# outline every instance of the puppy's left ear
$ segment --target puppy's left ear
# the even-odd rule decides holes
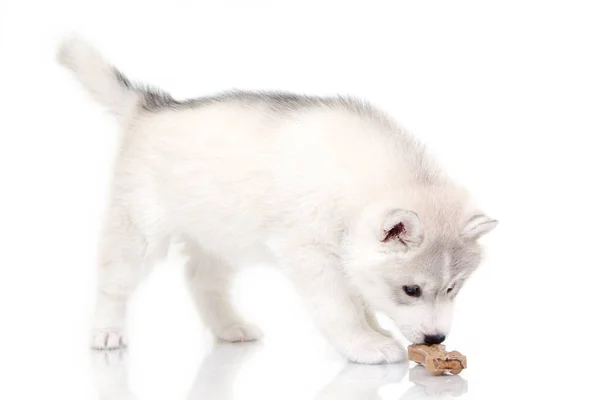
[[[465,239],[472,240],[477,240],[482,236],[488,233],[492,230],[498,225],[498,221],[484,215],[477,215],[471,218],[461,233],[461,237]]]
[[[417,247],[423,242],[423,234],[420,220],[418,215],[414,212],[408,210],[398,209],[393,209],[388,212],[384,219],[378,235],[380,242],[391,245],[397,245],[401,244],[405,249]]]

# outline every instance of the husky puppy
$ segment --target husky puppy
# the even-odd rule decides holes
[[[231,92],[182,102],[161,91],[134,84],[84,41],[72,37],[61,44],[57,59],[73,73],[94,98],[116,116],[123,134],[114,170],[110,204],[101,239],[97,299],[92,338],[93,349],[113,349],[126,345],[125,332],[126,307],[130,296],[158,258],[164,256],[171,240],[183,241],[188,257],[186,273],[188,284],[202,320],[219,340],[248,341],[259,339],[263,333],[237,313],[230,296],[231,281],[241,265],[256,261],[272,263],[292,281],[322,333],[347,359],[360,363],[400,362],[406,359],[406,351],[377,321],[373,313],[379,311],[390,317],[410,342],[441,343],[450,330],[453,300],[482,257],[477,240],[496,226],[498,222],[484,215],[470,200],[466,191],[448,178],[413,137],[388,116],[363,101],[341,97],[315,97],[277,92]]]

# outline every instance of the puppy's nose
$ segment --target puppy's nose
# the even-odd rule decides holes
[[[424,342],[429,345],[438,344],[442,343],[445,339],[445,335],[443,334],[438,334],[434,335],[425,335],[424,338]]]

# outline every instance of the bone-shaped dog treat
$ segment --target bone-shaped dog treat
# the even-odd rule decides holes
[[[428,371],[434,375],[441,375],[447,372],[454,374],[459,374],[463,369],[467,367],[466,357],[460,353],[456,351],[447,352],[444,345],[437,344],[435,345],[413,344],[408,347],[409,359],[425,366]]]

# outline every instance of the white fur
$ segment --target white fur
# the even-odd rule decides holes
[[[242,262],[269,260],[292,280],[321,330],[337,348],[351,360],[363,363],[397,362],[405,359],[405,352],[389,333],[379,327],[372,313],[379,310],[392,317],[410,340],[421,341],[424,334],[449,331],[451,318],[451,296],[445,295],[446,286],[454,276],[445,250],[440,265],[435,261],[437,243],[470,246],[466,254],[477,253],[477,247],[460,238],[467,221],[479,213],[471,204],[465,191],[446,178],[409,134],[379,112],[368,109],[365,113],[339,106],[314,105],[290,111],[275,110],[263,101],[247,101],[234,98],[190,108],[170,108],[149,112],[140,107],[144,94],[118,83],[112,67],[84,42],[74,39],[62,45],[59,59],[70,68],[94,97],[120,117],[123,137],[115,168],[110,207],[102,238],[98,300],[94,329],[93,347],[104,349],[124,345],[126,301],[157,258],[163,257],[171,240],[183,240],[189,258],[187,272],[189,285],[201,317],[217,337],[226,340],[253,340],[261,337],[261,331],[244,320],[232,306],[230,294],[232,276]],[[399,291],[406,283],[424,285],[423,299],[399,298]],[[406,223],[406,232],[385,242],[385,234],[399,223]],[[454,264],[462,262],[462,256],[455,256]],[[469,272],[477,261],[468,262]],[[470,225],[470,231],[482,232]]]
[[[104,60],[102,56],[92,47],[82,40],[76,37],[71,37],[63,42],[59,50],[57,57],[58,61],[65,66],[73,71],[88,90],[95,100],[101,103],[119,119],[126,115],[134,105],[137,97],[137,93],[128,90],[118,83],[114,78],[112,74],[112,66]]]

